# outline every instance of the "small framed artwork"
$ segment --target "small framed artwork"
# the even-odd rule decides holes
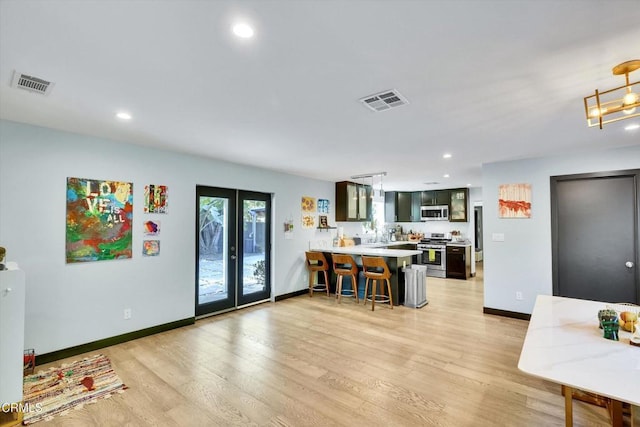
[[[160,252],[160,241],[158,240],[144,240],[143,243],[143,256],[158,256]]]
[[[319,227],[322,228],[327,228],[329,227],[328,222],[328,217],[325,215],[320,215],[319,218]]]
[[[525,183],[519,184],[504,184],[499,186],[499,209],[498,213],[500,218],[531,218],[531,184]]]
[[[303,214],[301,220],[302,228],[304,229],[308,229],[315,228],[316,226],[316,216],[311,214]]]
[[[293,220],[290,219],[284,222],[284,231],[287,232],[292,232],[294,227]]]
[[[168,187],[165,185],[157,185],[151,184],[144,187],[144,213],[156,213],[163,214],[167,213],[168,201]]]
[[[315,212],[316,210],[316,199],[312,197],[306,196],[302,196],[301,201],[301,208],[302,212]]]
[[[293,232],[294,224],[292,219],[290,219],[284,222],[284,231],[285,239],[289,240],[293,239]]]
[[[329,213],[329,200],[327,199],[318,199],[317,202],[317,209],[318,213]]]
[[[149,220],[144,222],[144,234],[147,235],[153,236],[154,235],[159,235],[160,233],[160,221],[153,221]]]

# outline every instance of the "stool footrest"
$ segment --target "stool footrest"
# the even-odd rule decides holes
[[[375,301],[378,302],[390,302],[390,301],[389,297],[385,294],[376,294],[375,297]],[[366,301],[372,301],[372,299],[370,295],[368,296],[366,296]]]

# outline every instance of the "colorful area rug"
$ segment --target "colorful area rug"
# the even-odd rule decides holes
[[[50,418],[57,414],[63,414],[72,409],[79,409],[86,403],[94,403],[100,398],[107,398],[116,392],[120,393],[127,388],[113,370],[109,359],[103,355],[96,355],[91,357],[42,372],[25,376],[23,385],[24,403],[29,409],[24,415],[23,424],[26,425]]]

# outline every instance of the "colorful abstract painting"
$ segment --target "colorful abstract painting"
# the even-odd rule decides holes
[[[132,250],[133,184],[128,182],[108,181],[68,177],[67,182],[66,243],[66,263],[99,261],[132,258]]]
[[[168,201],[168,188],[164,185],[146,185],[144,191],[144,213],[158,213],[162,214],[167,213]]]
[[[160,241],[158,240],[144,240],[143,243],[143,256],[158,256],[160,253]]]
[[[531,218],[531,184],[522,183],[524,184],[505,184],[499,186],[499,218]]]
[[[147,235],[159,235],[160,233],[160,225],[161,225],[160,221],[153,221],[149,220],[144,222],[144,234]]]

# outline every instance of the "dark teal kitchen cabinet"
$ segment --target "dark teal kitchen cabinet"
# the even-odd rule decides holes
[[[403,192],[387,191],[385,194],[385,222],[389,223],[398,222],[416,222],[420,221],[420,216],[421,192]]]
[[[450,201],[450,197],[449,190],[429,190],[421,192],[421,204],[424,206],[448,206]]]

